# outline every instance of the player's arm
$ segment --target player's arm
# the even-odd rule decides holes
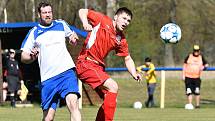
[[[129,72],[135,80],[139,81],[140,79],[141,81],[141,75],[137,73],[134,62],[130,55],[129,55],[124,58],[125,60],[124,59],[125,63],[125,64]]]
[[[188,64],[184,63],[183,66],[182,75],[182,79],[185,80],[185,75],[186,65]]]
[[[79,17],[82,22],[84,30],[89,31],[93,30],[92,29],[92,26],[88,21],[87,17],[88,13],[88,9],[80,9],[79,12]]]
[[[36,44],[34,37],[35,39],[34,34],[36,32],[34,32],[36,29],[36,27],[35,27],[30,30],[29,31],[26,37],[23,41],[21,47],[22,52],[21,55],[21,62],[28,64],[29,64],[36,60],[38,56],[39,52],[39,46],[37,42]]]
[[[136,68],[136,69],[138,73],[143,73],[142,69],[146,68],[145,67],[145,65],[143,65]]]
[[[63,20],[59,20],[59,23],[60,21],[63,25],[66,39],[67,38],[68,38],[69,43],[73,45],[77,45],[77,40],[79,39],[78,36],[75,31],[71,30],[68,23],[67,22]]]
[[[184,61],[182,73],[182,79],[185,80],[185,72],[187,63],[189,56],[189,54],[185,59]]]
[[[148,75],[152,73],[154,70],[155,72],[155,68],[154,64],[150,64],[149,70],[147,72]]]
[[[206,60],[202,54],[202,58],[204,69],[208,67],[209,65],[207,61]]]

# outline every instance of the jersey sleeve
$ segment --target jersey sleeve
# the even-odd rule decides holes
[[[144,65],[142,65],[136,68],[139,73],[141,73],[143,71],[141,70],[147,67]]]
[[[128,45],[125,38],[122,38],[121,42],[120,43],[117,47],[115,51],[116,51],[116,55],[119,56],[128,56],[129,54]]]
[[[34,46],[35,42],[34,35],[35,28],[33,28],[33,30],[32,28],[26,36],[22,43],[21,48],[21,50],[26,52],[30,53],[30,52]]]
[[[154,70],[155,72],[155,68],[154,64],[151,63],[149,67],[149,71],[148,69],[147,74],[151,74]]]
[[[61,21],[62,23],[64,28],[65,36],[66,37],[67,37],[71,36],[72,32],[75,32],[71,30],[68,23],[62,20]]]
[[[90,22],[91,23],[93,27],[100,23],[101,19],[103,18],[104,14],[102,14],[102,13],[91,10],[88,10],[88,13],[87,17]]]

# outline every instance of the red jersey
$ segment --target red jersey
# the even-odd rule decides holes
[[[82,50],[79,55],[78,59],[85,59],[86,57],[90,57],[94,60],[99,62],[100,64],[105,65],[104,62],[104,60],[107,55],[111,50],[115,50],[117,56],[127,56],[129,55],[128,46],[124,34],[121,32],[116,32],[114,27],[112,19],[107,16],[102,14],[98,12],[92,11],[94,10],[89,10],[88,13],[88,19],[90,22],[93,28],[94,29],[90,32],[89,32],[85,42],[84,43]]]

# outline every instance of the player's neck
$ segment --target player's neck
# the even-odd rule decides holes
[[[118,30],[116,26],[116,21],[113,20],[113,24],[115,32],[117,33],[121,33],[123,31]]]

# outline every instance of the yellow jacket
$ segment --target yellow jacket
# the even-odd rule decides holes
[[[149,67],[148,68],[145,64],[136,68],[139,73],[143,73],[142,69],[147,68],[149,69],[145,72],[146,76],[145,74],[146,82],[149,83],[156,83],[156,76],[155,71],[155,67],[153,63],[150,63]]]

